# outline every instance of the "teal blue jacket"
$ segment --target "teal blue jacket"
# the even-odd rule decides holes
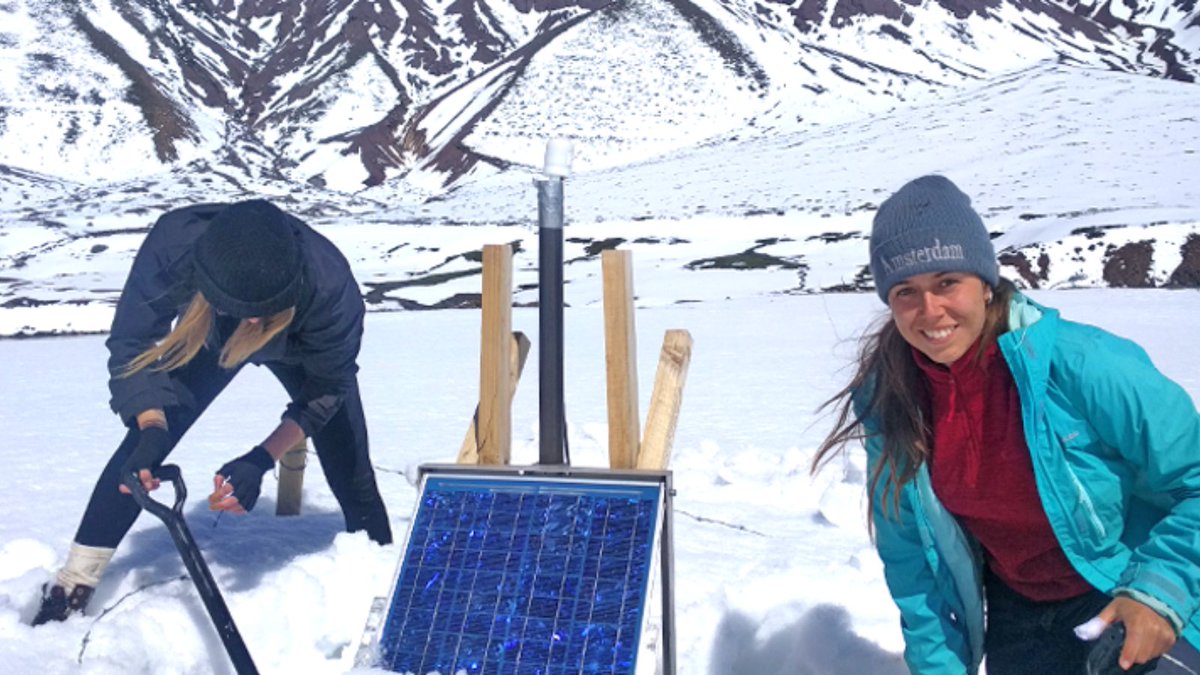
[[[1010,330],[999,337],[999,346],[1018,387],[1023,425],[1042,504],[1066,556],[1081,576],[1101,592],[1127,594],[1157,610],[1190,642],[1200,645],[1200,416],[1186,391],[1156,370],[1145,352],[1134,343],[1091,326],[1060,319],[1059,313],[1018,294],[1011,303]],[[934,496],[926,466],[921,467],[915,479],[901,488],[898,509],[883,515],[882,480],[878,485],[872,517],[888,586],[901,615],[906,661],[914,675],[959,675],[977,673],[983,654],[983,601],[979,547]],[[869,463],[875,467],[883,448],[876,419],[865,419]]]

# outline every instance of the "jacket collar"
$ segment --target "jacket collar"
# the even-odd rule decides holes
[[[1032,393],[1044,390],[1049,379],[1051,352],[1055,344],[1060,319],[1058,311],[1039,304],[1021,293],[1016,293],[1011,300],[1009,310],[1009,331],[999,336],[998,343],[1016,383],[1023,402],[1033,400]]]
[[[1041,305],[1022,293],[1018,292],[1013,295],[1009,308],[1009,326],[1010,332],[1022,329],[1027,329],[1035,324],[1046,315],[1052,315],[1057,316],[1057,311]]]
[[[948,366],[934,362],[916,347],[910,347],[913,358],[916,363],[930,381],[936,383],[945,383],[966,378],[982,377],[991,367],[997,357],[999,351],[997,345],[994,341],[984,347],[983,353],[979,354],[980,345],[983,339],[981,335],[964,353],[960,358]]]

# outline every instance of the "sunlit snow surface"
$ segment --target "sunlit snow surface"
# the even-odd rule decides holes
[[[674,450],[676,612],[679,673],[716,675],[784,672],[834,675],[903,673],[899,623],[861,517],[863,470],[860,452],[811,478],[808,462],[831,420],[813,411],[846,381],[855,337],[883,307],[872,293],[766,297],[640,308],[637,317],[640,405],[645,412],[664,330],[685,327],[696,340]],[[8,392],[0,401],[5,440],[0,452],[11,482],[0,501],[0,671],[8,673],[229,673],[223,650],[162,524],[144,515],[121,547],[86,616],[34,629],[29,627],[40,587],[61,563],[98,471],[121,437],[121,426],[107,409],[102,336],[0,341],[0,378]],[[261,672],[343,673],[349,670],[372,597],[386,594],[402,547],[372,545],[364,535],[341,534],[341,516],[313,460],[306,477],[302,517],[274,518],[275,479],[268,476],[258,508],[246,518],[215,517],[202,505],[212,471],[259,440],[274,426],[285,400],[265,369],[250,368],[221,397],[171,458],[182,466],[192,492],[184,512]],[[371,313],[364,343],[361,378],[379,481],[398,538],[404,534],[416,494],[409,480],[420,463],[453,461],[478,397],[479,315],[477,311]],[[1200,296],[1193,291],[1077,290],[1032,294],[1072,318],[1093,322],[1141,342],[1161,369],[1196,396],[1200,393],[1200,358],[1191,346],[1200,327]],[[566,404],[572,460],[576,466],[604,466],[607,457],[602,311],[581,305],[566,312]],[[537,461],[537,359],[531,357],[514,405],[514,464]],[[537,314],[517,308],[513,326],[537,340]],[[635,279],[653,275],[635,264]]]

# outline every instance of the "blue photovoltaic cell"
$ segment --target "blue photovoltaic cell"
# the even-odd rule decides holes
[[[650,575],[662,489],[661,484],[607,483],[548,478],[447,477],[430,475],[426,480],[379,641],[380,667],[396,672],[503,675],[559,675],[582,673],[633,673]]]

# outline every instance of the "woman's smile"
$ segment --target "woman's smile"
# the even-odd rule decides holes
[[[888,299],[894,322],[906,341],[935,362],[948,365],[960,358],[976,341],[982,333],[986,318],[987,297],[991,290],[980,278],[972,274],[956,272],[938,272],[917,275],[908,278],[894,286],[889,292]]]

